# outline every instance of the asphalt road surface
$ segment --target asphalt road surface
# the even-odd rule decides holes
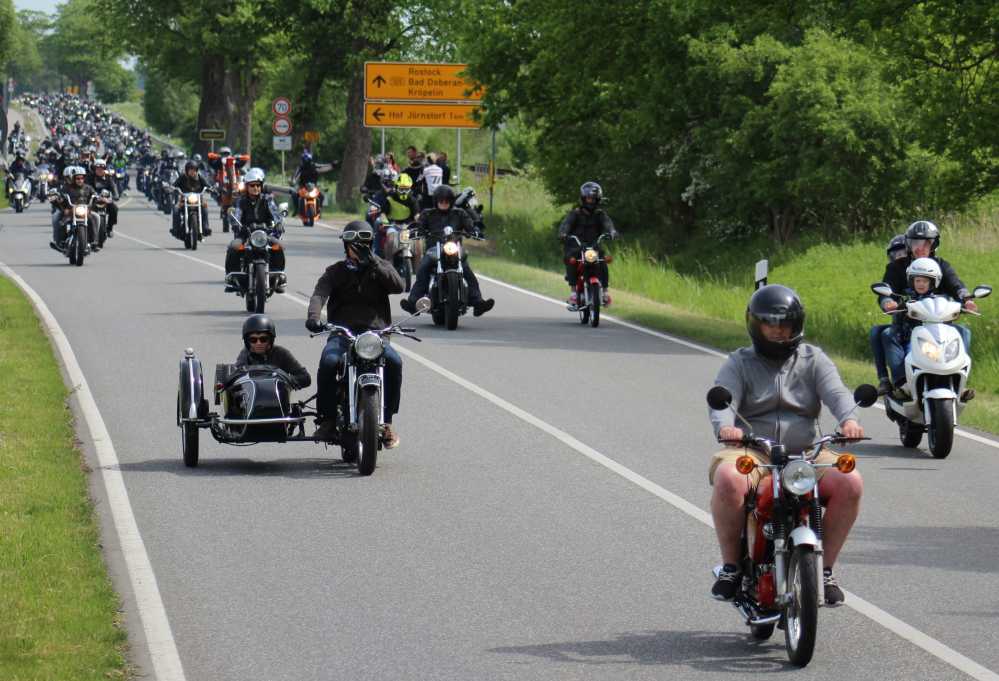
[[[237,448],[217,444],[202,430],[202,464],[185,469],[174,419],[178,362],[185,347],[196,349],[210,382],[213,364],[233,361],[241,346],[242,299],[223,292],[221,267],[228,238],[219,229],[193,254],[168,235],[168,219],[134,193],[121,209],[117,236],[79,269],[49,247],[49,208],[34,203],[24,215],[1,215],[0,258],[38,292],[58,319],[75,351],[111,435],[139,529],[150,558],[188,681],[301,681],[313,679],[732,679],[790,670],[779,631],[770,642],[753,643],[732,606],[710,600],[711,568],[718,560],[714,532],[701,520],[708,506],[707,461],[715,449],[703,399],[722,360],[698,349],[608,322],[592,330],[556,304],[485,280],[482,285],[497,307],[483,318],[464,317],[455,333],[434,328],[428,318],[415,321],[423,344],[399,338],[405,361],[402,411],[395,421],[403,445],[381,455],[374,476],[362,478],[339,460],[339,450],[305,443]],[[999,669],[999,466],[999,448],[960,437],[947,461],[901,447],[883,412],[871,408],[860,416],[874,442],[855,448],[867,489],[861,515],[836,569],[851,602],[876,605],[874,619],[853,608],[823,609],[815,658],[795,679],[968,679],[954,664],[955,652],[980,665],[979,679]],[[287,221],[289,290],[267,303],[283,345],[314,371],[323,343],[306,335],[303,303],[323,269],[343,254],[334,230]],[[149,673],[145,640],[97,485],[111,570],[123,596],[136,662]],[[898,635],[907,624],[925,635],[917,644]]]

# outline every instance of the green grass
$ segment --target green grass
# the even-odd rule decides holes
[[[728,350],[747,342],[742,320],[752,286],[754,261],[767,256],[771,262],[770,281],[790,285],[802,295],[808,314],[806,336],[834,357],[848,383],[876,382],[868,344],[869,327],[889,320],[878,311],[868,286],[882,277],[885,261],[883,237],[846,242],[801,244],[775,251],[766,240],[720,243],[714,240],[693,243],[684,251],[667,257],[646,247],[641,240],[626,235],[612,246],[611,285],[616,294],[613,314]],[[495,192],[495,216],[486,218],[492,256],[481,258],[481,272],[561,298],[568,293],[562,278],[561,249],[555,238],[557,224],[569,206],[556,206],[531,178],[517,177],[498,180]],[[969,288],[980,283],[997,284],[995,263],[999,254],[999,198],[993,197],[963,214],[939,222],[945,233],[940,253],[954,265]],[[965,316],[961,322],[972,328],[972,383],[979,396],[962,414],[962,423],[999,434],[999,309],[991,298],[979,302],[984,317]],[[477,186],[482,201],[488,205],[488,192]]]
[[[0,276],[0,414],[0,590],[0,679],[7,681],[49,680],[70,681],[126,678],[126,634],[118,624],[118,598],[111,587],[101,555],[98,532],[80,453],[76,448],[71,415],[66,405],[68,395],[50,346],[29,303],[12,282]]]

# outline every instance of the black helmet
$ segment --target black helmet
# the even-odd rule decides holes
[[[906,239],[906,234],[900,234],[893,237],[889,242],[886,251],[889,262],[893,261],[900,256],[896,255],[899,251],[904,256],[907,250]]]
[[[371,226],[367,222],[360,220],[354,220],[346,225],[341,232],[341,238],[345,244],[356,244],[370,246],[373,242],[374,236],[374,232]]]
[[[788,287],[773,284],[762,287],[754,292],[747,306],[746,315],[747,330],[757,353],[769,359],[785,360],[792,355],[804,337],[805,310],[796,292]],[[785,341],[770,341],[763,335],[761,327],[763,323],[774,325],[788,323],[791,327],[791,337]]]
[[[435,205],[439,202],[444,201],[448,201],[450,205],[454,205],[456,196],[452,187],[443,183],[435,189],[433,193],[433,201]]]
[[[185,164],[185,172],[192,169],[198,170],[198,163],[192,159],[189,159]]]
[[[929,221],[921,220],[911,224],[907,229],[905,233],[906,245],[911,256],[911,242],[915,240],[927,240],[931,241],[931,255],[934,253],[940,242],[940,232],[936,225]]]
[[[262,314],[255,314],[246,318],[242,327],[242,336],[244,344],[248,351],[250,350],[250,344],[248,340],[248,336],[255,333],[266,333],[270,335],[272,339],[272,344],[276,336],[276,328],[274,323],[269,316]]]
[[[591,181],[586,181],[580,188],[580,205],[584,207],[598,207],[602,199],[602,189],[598,183]],[[587,199],[593,199],[593,204],[587,203]]]

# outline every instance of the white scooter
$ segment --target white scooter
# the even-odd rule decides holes
[[[954,428],[969,396],[966,392],[971,361],[959,333],[950,323],[958,319],[962,313],[979,315],[962,307],[961,303],[942,295],[931,295],[918,300],[911,300],[899,309],[887,314],[903,314],[922,323],[912,329],[909,349],[905,358],[906,382],[902,389],[911,397],[901,402],[890,393],[884,397],[887,416],[898,425],[902,446],[913,448],[918,446],[924,432],[928,433],[929,448],[933,457],[941,459],[947,457],[952,449]],[[870,287],[879,296],[896,296],[887,283],[876,283]],[[984,298],[992,292],[992,287],[983,285],[974,288],[973,298]]]

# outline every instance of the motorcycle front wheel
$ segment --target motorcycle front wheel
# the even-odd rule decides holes
[[[602,294],[600,285],[592,283],[588,285],[588,294],[590,301],[591,312],[590,321],[591,327],[595,328],[599,326],[600,316],[600,308],[602,300]]]
[[[817,635],[818,597],[818,582],[816,572],[816,559],[813,548],[809,546],[794,546],[788,568],[788,583],[791,593],[791,602],[786,608],[784,614],[784,624],[786,649],[791,663],[802,668],[812,660]]]
[[[405,291],[407,293],[411,290],[412,278],[412,266],[409,258],[403,258],[401,267],[400,268],[400,273],[404,281]]]
[[[255,287],[253,312],[260,314],[264,313],[267,295],[267,273],[264,267],[258,266],[254,268]]]
[[[953,445],[954,427],[954,406],[951,399],[931,399],[929,408],[930,420],[928,427],[928,442],[931,453],[934,458],[941,459],[946,458],[950,453]]]
[[[78,267],[83,265],[88,241],[87,236],[87,228],[83,225],[77,225],[76,230],[75,243],[72,245],[75,252],[75,260],[72,253],[69,261]]]
[[[368,476],[372,474],[376,466],[378,449],[380,400],[378,391],[370,387],[361,391],[357,405],[359,428],[357,437],[358,445],[357,450],[358,456],[357,463],[359,476]]]
[[[445,273],[444,288],[446,298],[444,302],[444,308],[445,328],[448,330],[455,330],[458,325],[459,312],[461,301],[461,284],[460,275],[455,271]]]

